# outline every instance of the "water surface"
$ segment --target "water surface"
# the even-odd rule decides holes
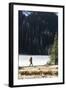
[[[32,58],[33,67],[35,65],[44,65],[50,60],[50,56],[46,55],[41,55],[43,56],[39,55],[19,55],[19,61],[18,59],[19,65],[20,66],[29,66],[30,64],[30,60],[29,62],[30,58],[31,56]]]

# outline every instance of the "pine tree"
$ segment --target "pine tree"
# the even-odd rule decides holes
[[[54,42],[51,49],[50,56],[50,61],[48,63],[50,66],[52,64],[57,65],[58,63],[58,39],[57,34],[55,34],[54,41]]]

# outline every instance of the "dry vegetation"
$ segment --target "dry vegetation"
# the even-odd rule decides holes
[[[43,65],[45,66],[41,66],[27,67],[23,67],[19,68],[18,75],[19,73],[19,77],[17,78],[21,79],[21,78],[23,79],[26,78],[24,79],[29,78],[34,78],[47,77],[54,77],[58,76],[58,66],[57,65],[53,65],[49,66],[48,64],[47,66]]]

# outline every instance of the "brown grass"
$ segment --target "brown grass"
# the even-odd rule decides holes
[[[58,75],[58,71],[49,71],[51,70],[47,71],[43,71],[39,70],[41,71],[23,71],[19,72],[19,74],[24,75]]]
[[[53,65],[51,66],[41,66],[29,67],[25,67],[19,68],[19,73],[18,71],[19,77],[20,78],[26,78],[31,77],[29,78],[33,77],[31,78],[42,77],[49,77],[58,76],[58,66],[57,65]]]

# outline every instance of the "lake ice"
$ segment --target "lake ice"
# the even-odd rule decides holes
[[[31,56],[32,58],[33,67],[35,65],[44,65],[50,60],[50,56],[46,55],[41,55],[43,56],[39,55],[40,56],[36,55],[19,55],[19,66],[29,66],[30,65],[30,61],[29,60]]]

